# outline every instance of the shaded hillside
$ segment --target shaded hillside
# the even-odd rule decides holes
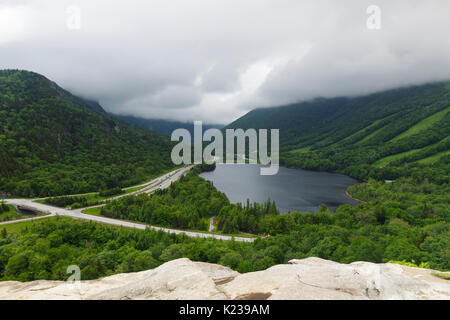
[[[118,115],[118,117],[130,123],[138,126],[142,128],[152,130],[164,135],[170,137],[173,131],[177,129],[182,128],[187,129],[191,134],[192,137],[194,133],[194,126],[193,122],[185,122],[173,121],[157,119],[147,119],[138,117],[130,116]],[[217,128],[219,129],[223,127],[222,125],[213,125],[203,124],[203,131],[212,128]]]
[[[0,74],[0,166],[0,190],[23,196],[44,196],[85,192],[137,183],[172,166],[170,159],[170,140],[156,133],[138,128],[103,112],[98,104],[88,102],[69,93],[41,75],[32,72],[13,70],[2,70]]]
[[[280,128],[280,140],[283,163],[289,166],[299,167],[317,170],[344,171],[360,178],[371,176],[382,178],[395,177],[404,174],[393,168],[408,164],[411,168],[423,165],[436,165],[442,168],[439,163],[448,164],[450,144],[450,82],[442,82],[380,92],[366,96],[353,98],[316,99],[312,101],[272,108],[254,110],[230,124],[228,128]]]

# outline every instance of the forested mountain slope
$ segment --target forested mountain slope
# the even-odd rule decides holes
[[[227,128],[280,128],[280,138],[282,163],[289,166],[318,170],[343,171],[357,177],[394,178],[412,171],[428,172],[430,166],[448,169],[450,124],[450,82],[442,82],[385,91],[361,97],[351,98],[318,99],[286,106],[254,110],[230,124]],[[440,179],[437,173],[431,173],[436,179]]]
[[[173,121],[158,119],[147,119],[138,117],[122,115],[116,115],[121,119],[138,126],[142,128],[152,130],[164,135],[170,137],[173,131],[177,129],[182,128],[187,129],[191,134],[192,137],[194,133],[194,122],[187,122]],[[211,128],[222,128],[224,125],[214,125],[202,124],[203,131],[207,130]]]
[[[32,72],[13,70],[1,70],[0,75],[0,191],[9,192],[15,195],[26,196],[42,196],[67,194],[91,191],[137,183],[172,166],[170,159],[171,142],[165,137],[153,132],[141,129],[105,113],[98,104],[77,97],[64,90],[43,76]]]

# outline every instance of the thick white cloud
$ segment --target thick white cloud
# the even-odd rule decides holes
[[[16,68],[32,70],[43,74],[75,93],[99,101],[108,111],[147,117],[227,123],[254,108],[293,102],[320,96],[358,95],[393,87],[445,79],[450,79],[450,1],[444,0],[367,1],[363,0],[336,1],[260,0],[154,0],[150,1],[132,0],[115,1],[107,0],[52,0],[0,0],[0,68]],[[369,30],[366,25],[367,17],[366,8],[373,3],[381,8],[381,30]],[[66,11],[73,4],[80,9],[80,29],[71,30],[66,26],[72,11]]]

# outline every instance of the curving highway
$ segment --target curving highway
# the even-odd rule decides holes
[[[201,232],[174,229],[154,226],[138,223],[98,216],[81,213],[85,208],[74,210],[70,210],[36,202],[29,199],[7,199],[6,202],[8,204],[49,214],[45,216],[2,222],[0,224],[1,225],[41,219],[56,216],[65,216],[73,218],[93,221],[113,225],[145,230],[147,228],[177,234],[184,234],[190,237],[212,238],[227,241],[232,240],[244,242],[252,242],[256,238],[238,237]],[[143,185],[143,188],[138,191],[108,199],[112,200],[127,196],[135,195],[143,193],[152,193],[159,189],[166,189],[175,181],[188,172],[194,166],[190,166],[172,171]]]

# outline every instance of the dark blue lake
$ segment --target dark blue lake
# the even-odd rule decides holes
[[[357,181],[345,175],[332,173],[311,171],[281,167],[279,169],[278,174],[271,176],[264,176],[260,175],[260,165],[240,164],[219,164],[214,171],[202,173],[202,177],[212,182],[217,189],[225,193],[232,203],[245,203],[248,199],[252,202],[263,202],[270,198],[275,201],[277,206],[282,213],[286,213],[290,211],[299,210],[302,212],[315,212],[319,210],[321,205],[325,204],[330,210],[334,211],[339,205],[344,204],[356,205],[358,202],[346,196],[345,191],[349,186],[357,183]]]

